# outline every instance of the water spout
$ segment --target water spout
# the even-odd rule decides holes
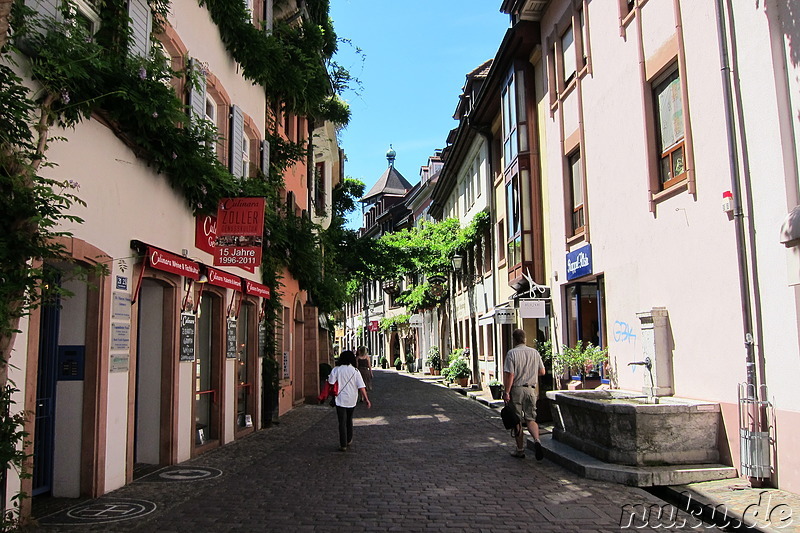
[[[647,357],[643,360],[645,361],[632,362],[628,363],[628,366],[635,365],[640,366],[644,366],[646,367],[648,371],[652,371],[652,362],[650,358],[651,357]]]

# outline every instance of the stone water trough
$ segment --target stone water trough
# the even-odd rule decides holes
[[[640,467],[675,465],[690,465],[716,463],[719,459],[717,444],[720,411],[719,404],[668,397],[651,398],[619,390],[588,390],[584,391],[548,391],[553,417],[553,439],[607,463]]]

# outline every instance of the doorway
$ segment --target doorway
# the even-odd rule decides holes
[[[167,462],[161,455],[163,437],[162,432],[162,390],[164,347],[164,316],[166,288],[152,279],[143,279],[141,286],[139,300],[137,351],[136,361],[134,443],[134,479],[151,471],[154,467]]]
[[[607,346],[607,335],[605,325],[606,320],[605,313],[605,300],[604,277],[599,277],[591,281],[572,284],[566,287],[567,303],[567,341],[570,346],[574,346],[577,342],[590,343],[601,348]]]

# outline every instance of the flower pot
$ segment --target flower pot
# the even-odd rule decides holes
[[[440,375],[440,371],[437,369],[433,367],[429,367],[429,374],[435,376],[436,376]]]
[[[458,382],[461,387],[467,387],[469,383],[469,377],[464,377],[466,378],[456,378]]]
[[[491,385],[489,386],[491,393],[492,397],[494,400],[498,400],[502,398],[502,385]]]

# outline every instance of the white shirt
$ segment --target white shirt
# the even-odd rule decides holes
[[[328,381],[331,385],[339,381],[339,391],[335,401],[337,406],[348,408],[355,407],[358,399],[358,389],[366,387],[360,372],[351,365],[341,365],[333,368],[329,376]]]

